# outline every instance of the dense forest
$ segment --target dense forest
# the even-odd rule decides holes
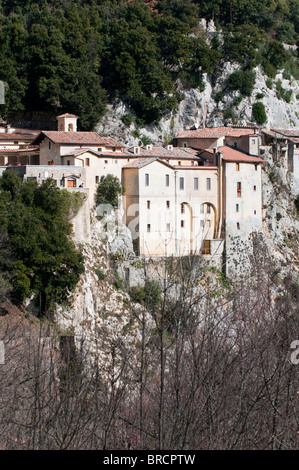
[[[158,121],[164,113],[174,111],[182,97],[181,87],[203,87],[202,74],[207,72],[212,78],[219,61],[234,61],[240,63],[242,72],[249,73],[259,63],[270,78],[275,76],[277,69],[283,68],[287,73],[299,78],[297,52],[286,50],[282,43],[297,44],[299,31],[299,0],[161,0],[151,2],[119,0],[1,0],[0,5],[1,34],[0,39],[0,79],[6,83],[6,105],[1,105],[0,114],[5,118],[8,111],[41,111],[53,113],[71,112],[80,116],[80,128],[84,130],[93,128],[105,111],[106,103],[118,96],[127,103],[136,114],[140,124]],[[199,18],[213,19],[221,34],[215,36],[211,44],[207,45]],[[240,75],[234,79],[242,80]]]

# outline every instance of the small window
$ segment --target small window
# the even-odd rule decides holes
[[[181,220],[181,227],[184,228],[185,221],[183,220]]]
[[[240,230],[240,224],[241,223],[237,222],[237,229]]]
[[[240,171],[240,164],[238,163],[236,163],[236,171]]]
[[[202,254],[204,254],[209,255],[211,252],[210,240],[205,240],[203,245]]]
[[[185,212],[185,205],[183,204],[181,204],[181,214],[184,214]]]
[[[67,160],[67,165],[70,166],[70,160]]]
[[[115,160],[114,163],[117,164],[118,164],[118,160]]]
[[[257,171],[258,166],[259,165],[255,164],[255,171]]]
[[[207,206],[207,213],[210,214],[211,214],[211,206],[209,203]]]
[[[206,221],[206,225],[209,229],[211,225],[211,221],[209,220]]]
[[[252,139],[252,144],[255,145],[256,141],[255,143],[255,139]]]
[[[151,230],[151,225],[149,224],[147,224],[147,232],[150,232]]]
[[[184,148],[187,148],[187,142],[184,142],[183,145]]]
[[[181,161],[178,161],[178,166],[181,166]]]
[[[254,191],[256,191],[256,185],[254,185],[253,188]]]
[[[184,178],[182,177],[180,177],[180,190],[184,190]]]
[[[236,212],[239,212],[239,204],[236,204]]]
[[[149,174],[145,174],[145,185],[148,186],[149,186]]]
[[[241,197],[241,182],[237,182],[237,197]]]
[[[99,176],[95,176],[95,181],[97,185],[99,182]]]
[[[254,211],[254,215],[256,215],[257,211],[255,209]]]
[[[211,178],[207,178],[206,181],[206,186],[207,190],[211,190]]]
[[[199,187],[198,182],[198,177],[195,177],[194,180],[194,190],[198,190]]]
[[[150,201],[147,201],[147,209],[150,209]]]
[[[170,201],[166,201],[166,208],[169,209],[170,207]]]
[[[90,158],[86,158],[86,166],[89,167],[90,165]]]
[[[106,160],[104,162],[106,166],[108,164],[108,160]]]
[[[166,174],[166,187],[169,187],[169,174]]]
[[[167,223],[166,226],[166,231],[169,232],[170,232],[170,223]]]
[[[203,203],[200,207],[200,213],[203,214],[204,214],[204,205]]]

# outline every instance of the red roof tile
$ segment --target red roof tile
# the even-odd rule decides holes
[[[222,152],[223,157],[221,158],[226,161],[250,163],[264,163],[264,160],[258,157],[252,156],[244,153],[240,151],[227,146],[223,146],[218,148],[218,151]]]
[[[217,128],[207,128],[191,130],[185,130],[180,132],[176,137],[177,138],[214,138],[216,139],[224,136],[228,134],[233,129],[230,127],[219,127]]]
[[[197,156],[199,151],[191,148],[173,147],[172,149],[168,149],[165,147],[154,147],[151,149],[147,149],[141,148],[139,153],[133,155],[137,155],[140,157],[157,157],[163,159],[178,159],[185,160],[183,159],[192,160],[198,160]],[[132,153],[134,151],[128,150]]]
[[[122,148],[124,146],[113,139],[108,137],[103,137],[99,136],[96,132],[77,132],[55,131],[42,131],[36,138],[33,143],[38,144],[46,137],[55,143],[60,144],[67,144],[80,145],[84,144],[91,145],[100,145],[112,147]]]

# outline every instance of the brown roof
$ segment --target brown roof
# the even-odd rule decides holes
[[[164,147],[153,147],[152,149],[148,149],[141,148],[139,153],[133,155],[137,155],[140,157],[157,157],[163,159],[179,159],[196,160],[200,159],[197,156],[199,151],[194,149],[189,148],[187,149],[179,147],[174,147],[170,150]],[[130,149],[129,152],[134,153]]]
[[[29,149],[19,148],[15,149],[11,148],[0,148],[0,153],[17,153],[24,152],[24,153],[28,152],[32,152],[34,151],[38,152],[39,149],[35,147],[36,148],[27,148]]]
[[[286,137],[299,137],[299,129],[280,129],[272,128],[271,131],[273,131],[278,134],[280,134]]]
[[[252,156],[244,153],[240,151],[227,146],[223,146],[218,148],[218,151],[222,152],[223,157],[223,160],[228,161],[236,162],[253,163],[264,163],[264,160],[258,157]]]
[[[219,127],[217,128],[207,128],[191,130],[185,130],[180,132],[176,137],[177,138],[214,138],[216,139],[224,136],[228,134],[233,129],[230,127]]]
[[[254,133],[254,129],[253,129],[247,128],[249,129],[234,129],[227,134],[228,137],[240,137],[246,135],[259,135]]]
[[[62,144],[71,144],[80,145],[84,144],[91,145],[100,145],[121,148],[124,146],[113,139],[108,137],[103,137],[99,136],[96,132],[77,132],[55,131],[42,131],[36,138],[33,142],[33,144],[38,144],[46,137],[55,143]]]
[[[145,167],[145,166],[157,161],[169,167],[173,168],[172,166],[157,157],[147,157],[143,158],[138,158],[130,163],[129,163],[122,168],[127,169],[132,169],[137,168],[137,169]]]
[[[12,133],[4,133],[0,132],[0,140],[33,140],[36,136],[36,134],[30,134]]]

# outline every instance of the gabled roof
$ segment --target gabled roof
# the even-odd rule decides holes
[[[218,151],[222,152],[222,159],[225,161],[232,162],[257,163],[264,163],[264,160],[258,157],[252,156],[245,153],[239,150],[237,150],[228,146],[223,146],[218,148]]]
[[[258,134],[253,131],[255,130],[251,128],[247,128],[245,129],[234,129],[227,134],[227,137],[234,137],[251,136],[258,136]]]
[[[192,160],[198,160],[198,150],[190,148],[174,147],[172,149],[168,149],[165,147],[152,147],[151,149],[147,149],[141,148],[139,153],[133,155],[137,155],[142,158],[146,157],[148,158],[153,157],[157,157],[163,159],[178,159],[185,160],[183,159]],[[133,153],[133,151],[129,149],[129,152]]]
[[[217,127],[215,128],[207,128],[181,131],[175,138],[193,138],[212,139],[210,138],[217,139],[226,136],[233,129],[230,127]]]
[[[271,131],[276,132],[274,133],[279,134],[286,137],[299,137],[299,129],[280,129],[272,128]]]
[[[64,117],[67,118],[77,118],[79,117],[73,114],[66,113],[61,115],[60,115],[56,117],[56,119]]]
[[[114,147],[121,148],[124,146],[113,139],[108,137],[103,137],[99,136],[96,132],[77,132],[55,131],[42,131],[34,140],[31,144],[39,144],[44,138],[48,138],[54,143],[58,144],[89,145],[109,146]]]
[[[139,158],[124,166],[123,165],[123,169],[139,169],[144,167],[154,162],[158,162],[170,168],[174,168],[174,167],[161,159],[157,157],[147,157],[143,158]]]

